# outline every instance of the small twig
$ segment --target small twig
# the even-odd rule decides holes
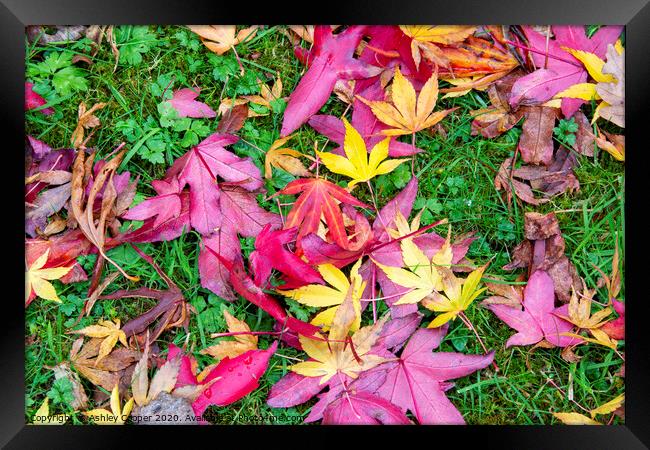
[[[465,312],[460,312],[459,316],[461,320],[471,331],[473,331],[477,338],[483,350],[487,355],[488,351],[477,331],[471,322],[464,313]],[[492,364],[497,372],[501,370],[493,359]]]

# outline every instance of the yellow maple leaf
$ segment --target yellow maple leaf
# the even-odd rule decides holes
[[[79,334],[94,338],[104,338],[100,346],[99,352],[95,361],[95,365],[110,353],[119,340],[126,348],[128,345],[126,335],[120,328],[120,320],[115,318],[115,322],[108,320],[99,320],[97,324],[88,326],[79,330],[71,331],[75,334]]]
[[[390,172],[408,159],[393,159],[387,160],[390,138],[386,138],[375,145],[369,155],[364,140],[355,128],[343,117],[345,129],[344,149],[346,157],[341,156],[333,153],[323,152],[317,152],[323,163],[330,171],[347,176],[353,180],[348,183],[348,187],[352,187],[358,183],[368,181],[377,175],[385,174]]]
[[[257,25],[242,29],[237,33],[235,25],[189,25],[188,28],[195,33],[200,36],[203,43],[208,49],[220,55],[225,53],[232,48],[242,42],[252,39],[257,32]]]
[[[359,100],[368,105],[379,120],[390,127],[382,131],[383,134],[390,136],[409,134],[428,128],[436,124],[456,108],[441,111],[433,112],[438,96],[438,83],[437,74],[434,73],[424,85],[416,99],[416,92],[412,84],[404,78],[397,66],[393,82],[391,95],[393,104],[385,101],[370,101],[358,96]]]
[[[49,248],[45,253],[36,259],[26,272],[26,296],[25,303],[28,304],[32,291],[39,297],[47,300],[51,300],[57,302],[61,302],[54,287],[49,281],[59,279],[64,276],[70,271],[72,267],[43,268],[47,261],[49,254]]]
[[[295,176],[304,177],[311,176],[308,170],[297,157],[310,157],[290,148],[283,147],[288,140],[293,136],[291,135],[274,141],[274,142],[266,153],[265,162],[265,178],[270,179],[272,176],[272,166],[285,171]]]
[[[343,302],[337,309],[332,321],[327,340],[321,334],[316,334],[316,339],[300,335],[299,339],[304,351],[313,359],[293,365],[289,368],[298,374],[309,377],[321,377],[319,384],[323,384],[338,373],[342,373],[352,378],[356,378],[360,373],[386,361],[383,357],[367,354],[379,337],[382,328],[388,317],[388,314],[372,325],[361,328],[348,340],[348,335],[354,323],[358,321],[359,315],[353,300],[351,286]]]
[[[611,314],[612,309],[607,307],[591,315],[592,303],[592,298],[596,291],[590,291],[586,289],[582,295],[578,296],[573,288],[568,308],[568,317],[561,317],[574,324],[579,328],[589,330],[597,329],[606,323],[606,318]]]
[[[242,354],[248,351],[257,349],[258,341],[257,336],[250,334],[237,334],[233,336],[235,340],[222,341],[216,344],[201,350],[200,354],[207,354],[219,359],[227,357],[233,358]],[[232,315],[225,309],[223,312],[229,332],[234,333],[251,333],[250,327],[245,322],[238,319]]]
[[[400,241],[402,257],[407,270],[400,267],[386,266],[373,260],[378,267],[383,271],[390,280],[399,285],[409,289],[395,303],[396,305],[417,303],[436,292],[443,289],[442,277],[439,268],[451,265],[453,255],[450,243],[450,234],[439,251],[429,259],[419,247],[413,243],[412,239],[404,239]],[[398,214],[396,222],[400,219]]]
[[[449,268],[444,267],[438,268],[442,274],[444,295],[434,292],[431,297],[424,299],[423,306],[433,311],[442,313],[435,318],[428,326],[430,328],[436,328],[441,326],[449,321],[454,319],[469,307],[469,306],[486,288],[479,288],[479,284],[482,276],[487,266],[487,264],[471,272],[465,280],[458,279]]]
[[[323,278],[330,286],[326,286],[318,284],[312,284],[295,289],[278,292],[303,304],[315,307],[330,307],[315,316],[311,323],[318,326],[323,326],[325,330],[331,325],[337,311],[346,298],[349,291],[354,309],[357,313],[357,317],[351,326],[353,331],[359,329],[360,323],[360,300],[366,284],[359,273],[361,258],[353,266],[350,272],[350,281],[342,271],[332,264],[323,264],[316,267]]]
[[[130,414],[134,404],[134,399],[130,398],[122,408],[119,395],[119,384],[116,384],[111,393],[110,404],[111,412],[103,408],[95,409],[82,413],[93,420],[95,424],[102,425],[120,425],[124,424]]]

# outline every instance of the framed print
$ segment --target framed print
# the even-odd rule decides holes
[[[6,207],[23,237],[4,240],[25,262],[24,305],[7,295],[3,342],[6,395],[2,427],[6,448],[30,448],[45,441],[56,447],[103,447],[143,432],[153,441],[215,431],[242,440],[238,425],[300,441],[324,430],[332,440],[397,433],[435,433],[505,448],[648,448],[647,346],[639,268],[643,196],[641,151],[647,89],[650,7],[641,0],[621,6],[605,2],[454,2],[329,6],[318,16],[300,15],[295,8],[273,5],[271,14],[197,3],[118,2],[113,5],[67,1],[56,3],[3,1],[1,34],[5,44],[3,110],[10,129],[6,174],[22,178],[11,165],[24,161],[24,180],[7,179]]]

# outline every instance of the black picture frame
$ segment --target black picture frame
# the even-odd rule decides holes
[[[11,285],[13,272],[19,281],[23,275],[14,260],[24,253],[22,186],[21,160],[24,135],[23,83],[24,79],[24,26],[36,24],[91,24],[280,23],[339,23],[358,24],[433,23],[446,24],[501,23],[518,24],[626,24],[627,107],[626,112],[628,149],[626,169],[632,172],[626,179],[625,227],[631,243],[626,249],[626,297],[632,299],[627,303],[626,376],[626,425],[601,427],[551,426],[387,427],[293,427],[290,431],[283,426],[250,427],[250,432],[238,427],[194,427],[190,430],[172,427],[52,427],[25,425],[24,420],[24,308],[20,300],[23,287],[6,289],[2,309],[0,378],[2,382],[0,442],[5,448],[96,448],[136,446],[135,434],[142,435],[148,447],[172,443],[175,438],[185,443],[184,447],[204,447],[195,440],[200,437],[216,445],[226,445],[225,437],[247,443],[260,438],[268,445],[333,445],[337,442],[368,446],[366,436],[380,440],[389,434],[409,433],[407,445],[456,445],[472,441],[484,448],[548,449],[552,448],[589,449],[640,449],[650,447],[650,389],[648,381],[650,370],[649,336],[644,327],[650,303],[641,295],[642,275],[638,263],[643,257],[643,212],[644,202],[642,154],[647,153],[647,141],[644,137],[647,106],[650,102],[650,7],[649,0],[627,0],[621,3],[610,0],[482,0],[333,2],[311,5],[316,8],[310,15],[305,2],[295,4],[269,3],[264,7],[234,2],[125,0],[99,2],[88,0],[0,0],[0,38],[3,48],[0,64],[0,76],[3,81],[0,91],[2,123],[8,126],[3,136],[5,164],[2,171],[6,192],[3,196],[7,228],[2,245],[9,272],[4,272],[6,285]],[[346,434],[348,440],[334,441],[336,434]],[[316,441],[314,433],[327,434]],[[415,437],[416,432],[423,440],[419,444]],[[441,444],[449,438],[453,444]]]

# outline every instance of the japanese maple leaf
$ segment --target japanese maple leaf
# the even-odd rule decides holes
[[[174,91],[172,98],[168,101],[177,112],[179,117],[202,118],[209,118],[216,117],[216,112],[204,103],[195,100],[200,92],[200,88],[196,87],[197,88],[185,88]]]
[[[259,380],[266,370],[270,359],[278,345],[276,340],[267,350],[250,350],[234,358],[226,357],[221,360],[218,365],[207,373],[195,374],[196,361],[186,355],[182,355],[181,350],[172,343],[169,347],[167,361],[171,360],[181,354],[181,366],[176,383],[176,389],[185,386],[212,383],[210,387],[204,390],[191,405],[196,415],[202,415],[207,407],[211,405],[224,406],[236,402],[259,387]]]
[[[218,176],[245,189],[252,191],[261,188],[263,184],[259,170],[250,158],[240,158],[224,148],[238,141],[236,136],[224,134],[213,134],[194,147],[176,161],[167,173],[167,180],[176,175],[181,188],[186,185],[190,185],[190,220],[192,227],[202,234],[209,235],[220,225],[219,203],[220,191],[216,178]]]
[[[430,258],[418,247],[412,239],[408,238],[400,241],[402,258],[407,269],[382,264],[377,261],[373,261],[386,275],[391,281],[405,288],[404,293],[395,303],[396,305],[416,303],[443,289],[443,275],[438,267],[450,267],[453,256],[450,243],[448,238],[445,244],[435,255]]]
[[[319,328],[311,324],[299,320],[288,315],[284,309],[276,299],[263,291],[260,287],[256,285],[246,272],[241,257],[229,260],[207,246],[207,251],[211,253],[223,266],[228,276],[228,280],[235,291],[240,295],[267,313],[284,327],[296,333],[307,336],[311,336],[318,332]]]
[[[342,188],[322,178],[295,179],[277,194],[286,195],[300,195],[288,215],[284,228],[299,227],[298,241],[308,234],[317,232],[322,216],[327,224],[332,240],[344,249],[349,247],[349,239],[346,232],[340,207],[338,202],[364,208],[369,206],[355,198]]]
[[[388,127],[378,119],[369,107],[357,98],[354,98],[351,122],[352,127],[359,132],[365,143],[367,149],[371,149],[384,138],[380,132]],[[332,115],[314,115],[308,120],[309,125],[317,131],[340,146],[331,151],[340,155],[344,155],[345,126],[342,120]],[[391,137],[389,143],[388,154],[392,157],[409,156],[423,151],[410,144],[401,142]],[[357,93],[363,98],[374,101],[383,99],[384,93],[380,83],[374,83]]]
[[[95,361],[95,366],[110,353],[119,340],[124,347],[128,347],[128,345],[125,332],[120,329],[120,320],[116,318],[115,322],[108,320],[99,320],[96,325],[91,325],[78,330],[75,330],[71,333],[79,334],[94,338],[103,338],[100,346],[98,355]]]
[[[202,286],[227,299],[234,300],[234,294],[228,282],[229,276],[228,270],[224,266],[208,249],[208,247],[212,250],[230,260],[241,260],[241,249],[238,234],[247,237],[256,237],[267,224],[274,228],[278,228],[281,223],[280,217],[276,214],[268,212],[259,206],[255,194],[246,191],[238,187],[224,186],[221,190],[219,202],[218,217],[220,224],[217,231],[203,240],[204,245],[199,255],[199,268]]]
[[[242,333],[233,335],[234,340],[223,340],[214,345],[207,347],[199,352],[202,354],[207,354],[219,360],[225,357],[234,358],[250,350],[256,350],[258,343],[258,337],[251,333],[250,327],[243,321],[238,319],[228,312],[228,310],[223,310],[223,315],[226,321],[229,333]]]
[[[529,46],[532,50],[530,53],[537,70],[521,78],[514,83],[510,100],[512,106],[523,104],[539,104],[551,99],[554,95],[575,84],[585,82],[587,78],[587,73],[583,65],[567,51],[563,50],[562,47],[590,52],[604,59],[607,44],[613,44],[621,33],[622,28],[618,26],[603,26],[590,38],[586,37],[584,26],[578,26],[555,26],[551,28],[556,39],[547,39],[545,35],[537,32],[529,27],[523,27]],[[568,99],[562,103],[563,114],[569,118],[583,102]]]
[[[304,376],[320,378],[320,385],[327,383],[335,375],[344,375],[353,379],[358,377],[361,372],[368,370],[384,362],[384,357],[368,353],[379,337],[381,330],[388,316],[372,325],[361,328],[348,338],[348,334],[358,319],[359,313],[353,302],[352,288],[349,288],[345,299],[337,309],[332,321],[327,339],[318,333],[312,337],[306,336],[299,337],[303,349],[311,359],[291,366],[292,371]]]
[[[368,181],[378,175],[390,173],[407,159],[397,159],[385,160],[388,156],[389,138],[384,139],[375,145],[369,155],[364,141],[359,132],[352,127],[344,117],[343,122],[346,130],[344,142],[345,157],[333,153],[323,152],[317,152],[323,163],[329,170],[335,173],[342,174],[353,179],[348,183],[348,187],[351,188],[359,183]]]
[[[25,102],[24,104],[25,110],[29,110],[37,108],[42,106],[47,103],[45,99],[33,90],[33,83],[29,82],[25,82]],[[54,113],[53,108],[49,107],[39,111],[45,115],[50,115]]]
[[[335,35],[329,26],[320,25],[315,27],[313,48],[304,59],[309,68],[291,95],[284,113],[281,135],[287,136],[303,124],[325,104],[338,79],[351,79],[368,78],[379,74],[381,69],[354,58],[354,51],[361,41],[365,31],[365,26],[350,26],[344,31]]]
[[[293,228],[281,230],[272,230],[268,223],[257,236],[255,242],[255,249],[250,256],[251,265],[254,275],[255,284],[262,287],[266,284],[273,268],[285,275],[285,283],[277,287],[281,288],[288,283],[292,285],[321,284],[323,280],[318,272],[303,260],[287,249],[288,244],[295,241],[298,233],[297,228]]]
[[[410,409],[420,424],[465,424],[461,414],[445,395],[448,380],[466,376],[489,365],[494,357],[494,351],[484,355],[465,355],[459,353],[433,352],[440,344],[446,332],[447,326],[436,329],[420,329],[414,333],[403,350],[397,364],[389,370],[384,384],[375,393],[406,411]]]
[[[355,379],[343,374],[332,378],[325,384],[320,383],[321,378],[304,376],[292,371],[288,372],[285,376],[272,386],[267,402],[269,406],[276,408],[292,407],[306,402],[318,394],[327,386],[328,390],[319,395],[319,400],[312,408],[304,422],[313,422],[321,419],[328,406],[341,396],[347,396],[360,391],[372,393],[385,381],[386,374],[385,369],[392,362],[380,365],[373,369],[363,372]],[[381,350],[375,354],[393,356],[384,349],[399,350],[404,343],[417,328],[422,316],[416,313],[402,318],[389,320],[382,328],[379,337],[375,342],[374,348]]]
[[[164,223],[174,218],[178,218],[181,213],[182,206],[181,197],[181,189],[177,177],[171,177],[169,181],[161,180],[152,180],[151,185],[158,195],[145,200],[129,210],[122,218],[130,220],[139,220],[143,221],[153,217],[153,227],[158,228]]]
[[[257,25],[242,29],[236,33],[236,25],[189,25],[188,28],[195,33],[200,36],[202,41],[207,48],[219,55],[223,54],[240,43],[252,39],[257,32]]]
[[[361,295],[365,289],[365,283],[358,272],[361,264],[360,258],[350,270],[350,281],[340,269],[330,264],[316,266],[321,276],[332,287],[319,284],[312,284],[295,289],[277,291],[283,295],[306,305],[316,307],[330,307],[315,316],[310,323],[315,325],[329,327],[332,323],[337,311],[349,294],[351,297],[357,317],[351,327],[353,331],[358,329],[360,325],[360,315],[361,311],[360,302]]]
[[[37,296],[49,300],[55,301],[60,303],[61,301],[57,295],[54,286],[48,281],[62,278],[65,275],[73,268],[71,267],[57,267],[45,268],[50,251],[49,248],[34,261],[28,269],[26,275],[26,292],[25,307]]]
[[[455,109],[433,112],[438,96],[438,82],[437,75],[432,75],[423,86],[416,101],[416,92],[414,87],[401,73],[399,67],[396,67],[392,88],[392,104],[385,101],[372,101],[366,100],[362,97],[357,97],[369,106],[378,119],[390,127],[381,132],[386,135],[391,136],[410,134],[431,127],[440,121]]]
[[[429,324],[428,328],[435,328],[441,326],[449,321],[454,319],[469,307],[479,294],[483,292],[486,288],[479,288],[481,278],[487,266],[487,264],[471,272],[466,279],[462,280],[456,277],[450,269],[441,267],[443,286],[445,295],[435,292],[431,299],[425,299],[422,304],[429,309],[441,313]]]
[[[173,190],[167,191],[167,185],[173,184],[174,177],[169,183],[159,180],[153,181],[154,189],[161,189],[158,194],[169,198],[158,200],[154,196],[130,209],[123,217],[131,220],[145,220],[140,228],[116,236],[114,240],[117,244],[127,242],[152,242],[173,240],[191,229],[190,222],[190,196],[187,190],[179,192],[177,196],[180,202],[180,207],[176,216],[176,202]],[[166,220],[158,220],[161,214]],[[169,211],[165,209],[168,205],[171,209]],[[142,217],[142,219],[136,219],[136,217]]]
[[[521,308],[498,304],[490,304],[486,306],[508,325],[519,332],[509,338],[506,344],[506,348],[516,345],[521,346],[535,344],[543,339],[556,346],[563,347],[582,342],[583,340],[563,335],[563,333],[567,333],[573,328],[573,324],[559,317],[568,315],[568,304],[555,309],[554,302],[555,298],[553,280],[545,271],[537,270],[530,277],[524,291],[524,297]]]

